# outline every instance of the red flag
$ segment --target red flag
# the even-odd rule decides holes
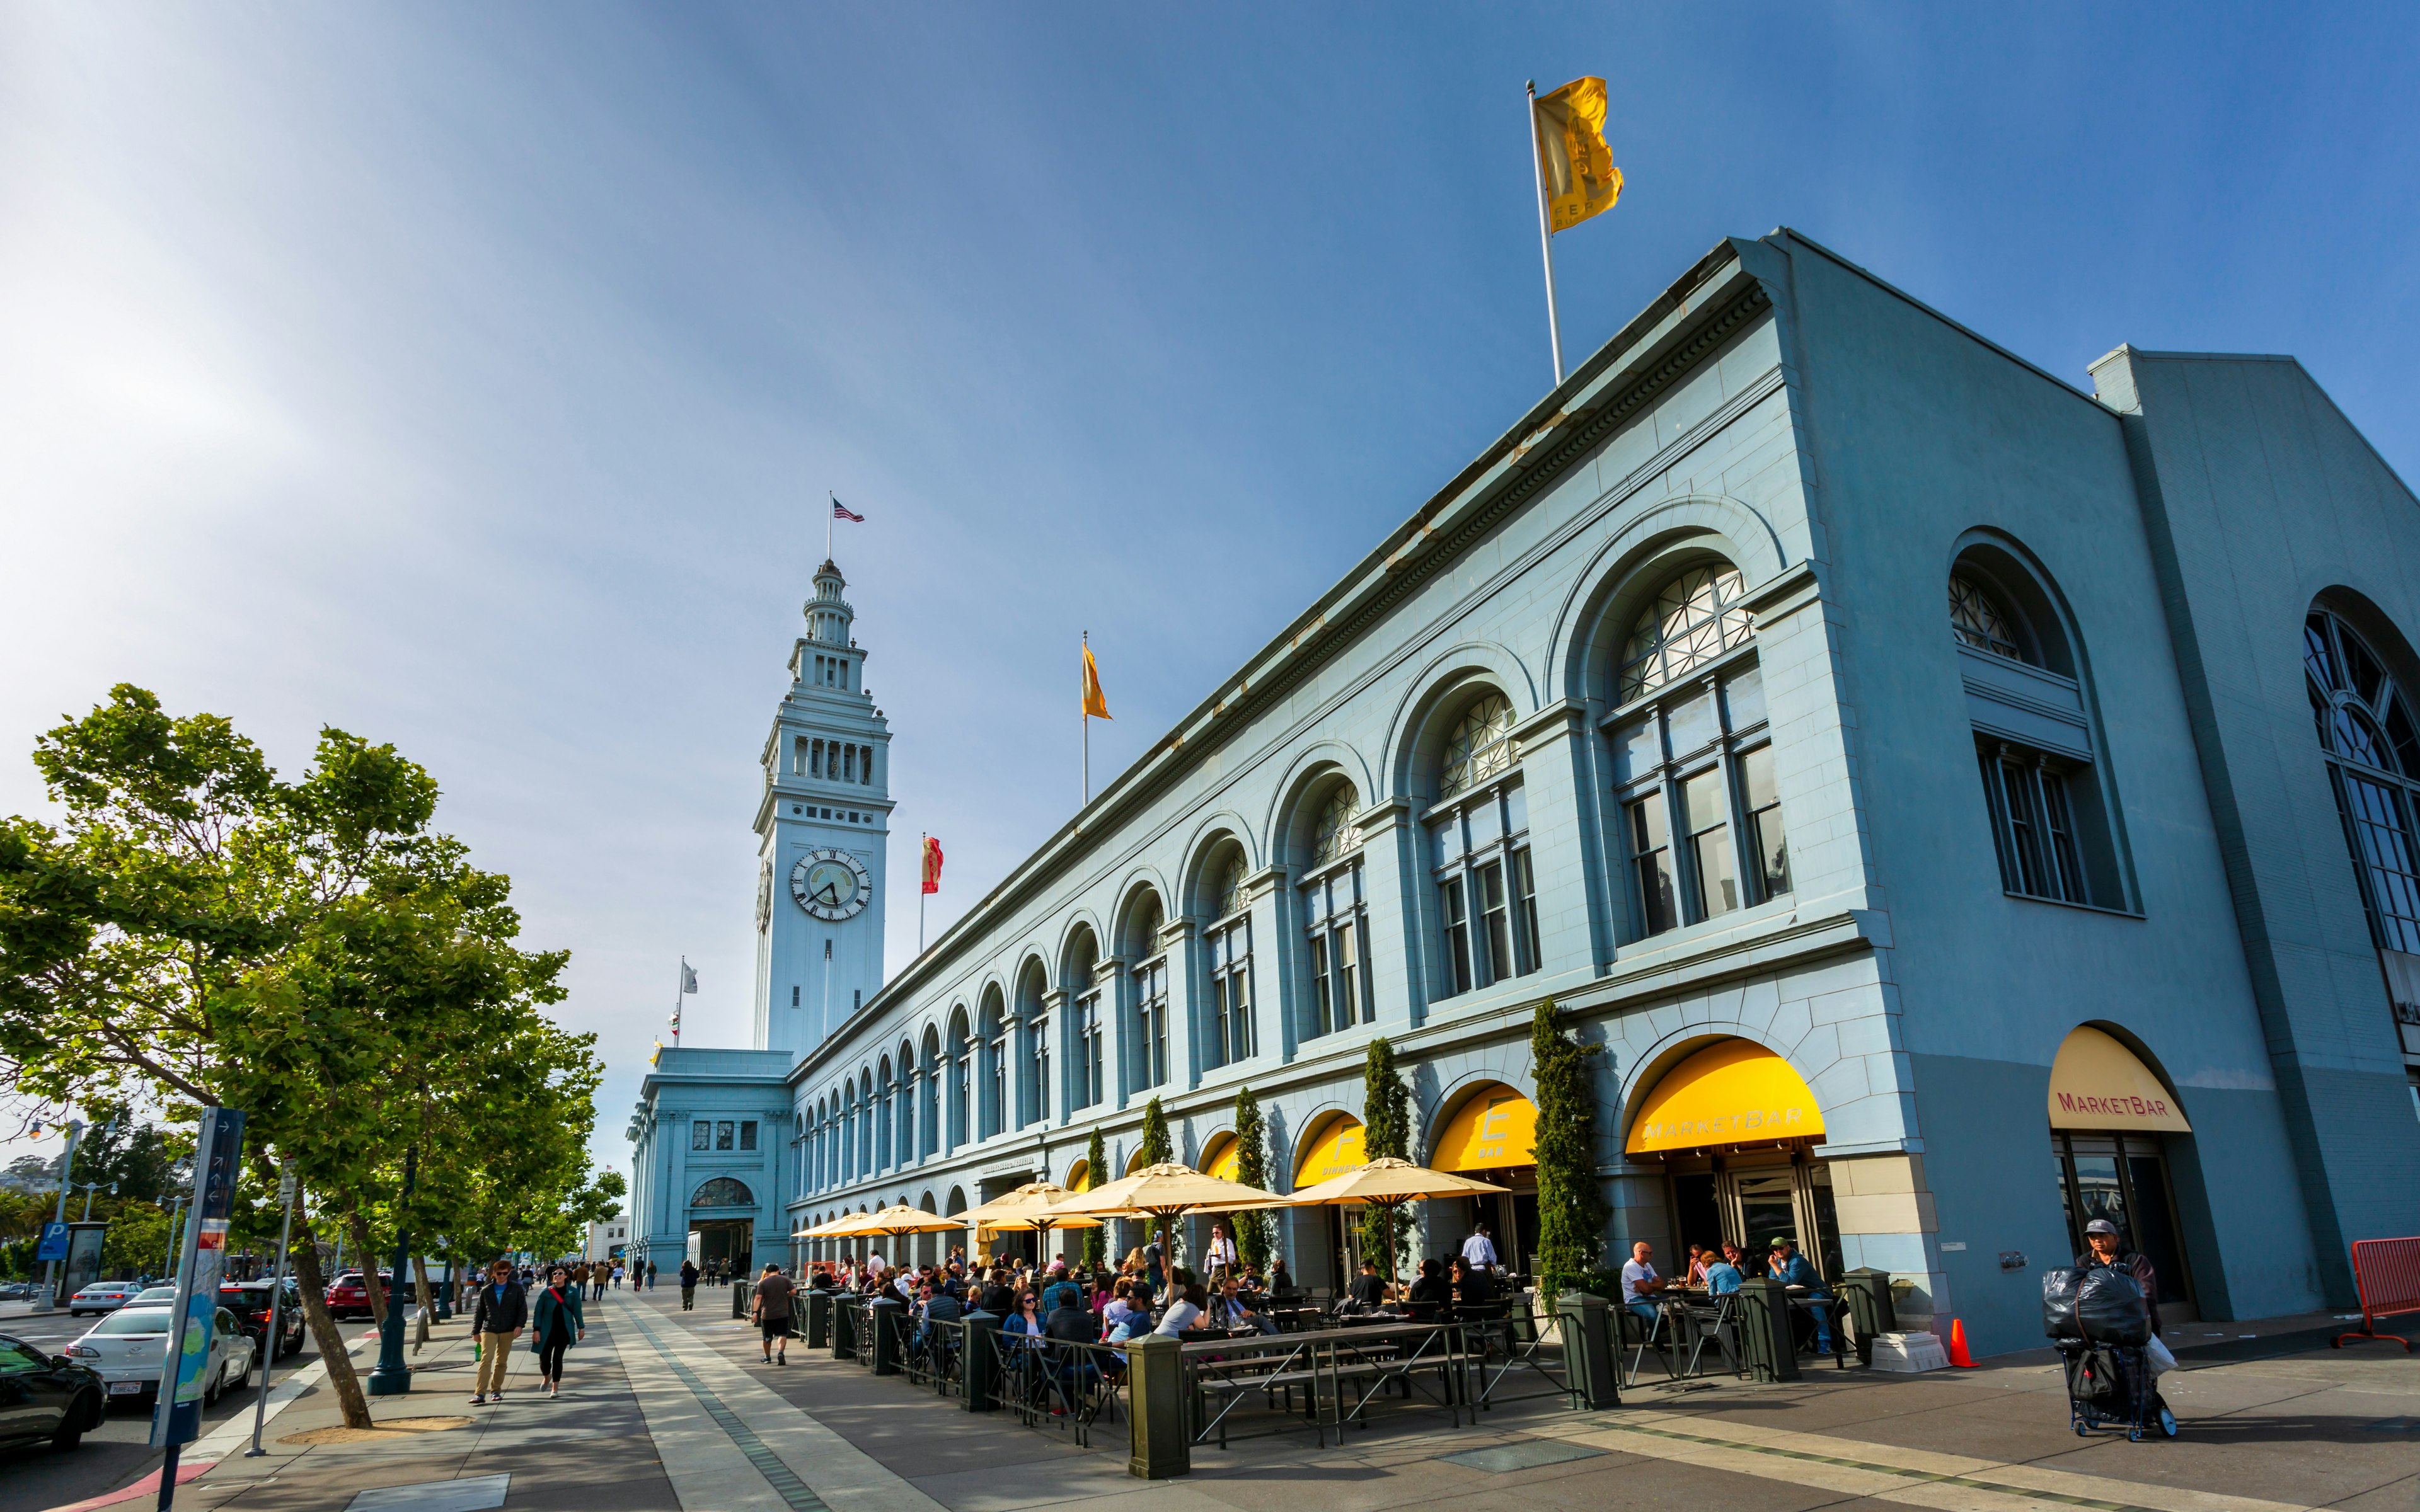
[[[938,838],[929,837],[925,838],[923,859],[922,892],[925,894],[938,894],[943,863],[943,853]]]

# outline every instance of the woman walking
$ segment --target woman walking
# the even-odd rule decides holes
[[[699,1268],[694,1260],[684,1258],[678,1273],[682,1307],[683,1311],[693,1310],[695,1290],[700,1275]]]
[[[550,1396],[559,1395],[565,1350],[584,1336],[584,1319],[580,1288],[571,1283],[569,1271],[559,1265],[551,1271],[549,1285],[538,1292],[533,1310],[533,1349],[539,1356],[542,1383]]]

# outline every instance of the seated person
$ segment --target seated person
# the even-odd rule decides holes
[[[1781,1282],[1794,1297],[1822,1301],[1829,1299],[1820,1275],[1810,1262],[1797,1253],[1794,1242],[1782,1235],[1772,1242],[1768,1273],[1771,1278]],[[1812,1321],[1816,1349],[1819,1353],[1832,1353],[1829,1305],[1806,1308],[1805,1313]]]
[[[1450,1321],[1452,1314],[1453,1288],[1443,1274],[1437,1259],[1431,1257],[1419,1261],[1418,1278],[1411,1284],[1406,1303],[1414,1319],[1424,1322]]]
[[[1160,1336],[1176,1337],[1194,1326],[1203,1314],[1206,1296],[1199,1286],[1185,1285],[1180,1288],[1171,1286],[1173,1299],[1161,1316],[1154,1332]],[[1187,1272],[1180,1271],[1175,1273],[1181,1277],[1188,1275]]]
[[[1078,1304],[1076,1291],[1070,1289],[1061,1292],[1059,1303],[1044,1316],[1044,1331],[1047,1337],[1061,1341],[1090,1344],[1098,1341],[1099,1329],[1093,1314]]]
[[[1007,1273],[1003,1268],[994,1268],[981,1290],[980,1304],[983,1311],[1005,1318],[1016,1310],[1016,1293],[1009,1284]]]
[[[1455,1300],[1465,1313],[1476,1308],[1484,1308],[1497,1300],[1497,1294],[1494,1279],[1486,1271],[1458,1256],[1451,1261],[1451,1279]]]
[[[1045,1312],[1054,1311],[1062,1304],[1082,1307],[1084,1304],[1083,1288],[1063,1270],[1054,1269],[1041,1292]]]
[[[1652,1245],[1642,1240],[1633,1245],[1633,1257],[1621,1268],[1621,1304],[1639,1320],[1642,1336],[1652,1336],[1660,1320],[1661,1313],[1654,1301],[1655,1295],[1666,1289],[1668,1283],[1652,1266]]]
[[[1718,1255],[1705,1266],[1705,1286],[1711,1295],[1717,1298],[1737,1292],[1745,1277],[1742,1265],[1742,1253],[1736,1244],[1726,1243]]]
[[[1384,1296],[1384,1286],[1377,1274],[1374,1262],[1365,1258],[1360,1263],[1359,1273],[1350,1286],[1349,1298],[1356,1310],[1367,1311],[1379,1307]]]

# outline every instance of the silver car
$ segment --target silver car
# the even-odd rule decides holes
[[[153,1304],[125,1305],[103,1319],[66,1350],[68,1357],[100,1375],[109,1399],[155,1397],[175,1319],[174,1307]],[[249,1388],[256,1373],[257,1347],[229,1310],[219,1307],[202,1376],[205,1404],[214,1404],[223,1391]]]
[[[80,1317],[87,1313],[110,1313],[131,1302],[141,1288],[137,1284],[130,1281],[95,1282],[78,1291],[68,1301],[70,1317]]]

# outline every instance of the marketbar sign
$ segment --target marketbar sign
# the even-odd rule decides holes
[[[178,1269],[175,1313],[179,1322],[163,1363],[149,1443],[154,1448],[174,1448],[199,1437],[201,1408],[236,1185],[240,1174],[243,1112],[213,1107],[203,1110],[197,1134],[191,1212]]]

